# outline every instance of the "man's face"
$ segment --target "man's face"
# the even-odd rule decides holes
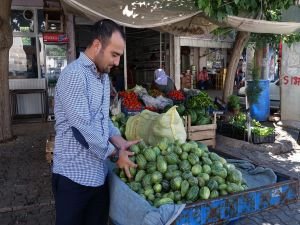
[[[119,32],[114,32],[112,35],[111,39],[108,41],[107,46],[101,46],[95,57],[95,63],[100,73],[109,73],[112,67],[114,66],[118,66],[120,61],[120,58],[123,53],[125,46],[125,42]]]

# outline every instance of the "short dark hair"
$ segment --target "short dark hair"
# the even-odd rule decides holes
[[[207,70],[207,67],[203,67],[203,70]]]
[[[107,46],[109,41],[111,37],[114,32],[119,32],[121,35],[124,41],[125,41],[125,35],[123,30],[122,27],[113,21],[108,19],[102,19],[104,20],[100,20],[94,24],[91,28],[91,32],[89,36],[88,43],[87,47],[90,47],[95,39],[101,40],[100,41],[104,48]]]

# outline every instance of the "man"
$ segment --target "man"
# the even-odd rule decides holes
[[[205,67],[203,67],[202,71],[198,73],[197,78],[197,83],[198,89],[207,89],[209,77],[208,76],[207,68]]]
[[[107,224],[109,207],[109,195],[106,177],[107,171],[105,161],[111,154],[118,167],[124,169],[126,174],[130,177],[129,167],[137,167],[128,157],[134,155],[127,150],[132,144],[136,145],[137,141],[128,142],[121,137],[119,131],[112,123],[109,117],[110,82],[107,74],[113,66],[117,66],[124,51],[125,39],[122,29],[115,23],[109,20],[103,20],[94,24],[91,29],[90,41],[84,53],[80,54],[79,58],[67,66],[62,72],[57,83],[55,97],[55,114],[56,122],[55,126],[56,132],[55,145],[53,161],[53,176],[52,181],[56,207],[56,225],[101,225]]]
[[[155,81],[155,86],[162,92],[166,94],[174,90],[174,83],[170,77],[165,73],[164,69],[159,68],[161,69],[156,69],[154,73]]]

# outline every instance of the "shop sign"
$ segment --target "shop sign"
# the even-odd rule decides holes
[[[43,41],[46,43],[68,43],[69,41],[69,40],[66,34],[58,33],[43,33]]]
[[[296,76],[290,76],[286,75],[284,76],[283,77],[283,85],[290,85],[295,86],[293,85],[297,86],[300,86],[300,75]]]
[[[282,46],[282,55],[281,86],[281,116],[283,121],[292,121],[300,123],[300,101],[297,99],[300,95],[300,43],[293,43],[290,47],[284,43]]]

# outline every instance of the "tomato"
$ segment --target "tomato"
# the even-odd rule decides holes
[[[171,90],[168,94],[168,97],[174,100],[183,101],[185,98],[182,92],[181,91],[173,90],[172,92]]]

